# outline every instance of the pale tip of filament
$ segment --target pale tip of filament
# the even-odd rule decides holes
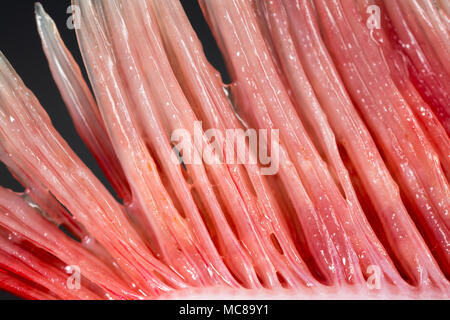
[[[40,33],[47,32],[48,32],[53,29],[54,25],[54,23],[50,16],[49,16],[40,2],[36,2],[34,6],[35,10],[36,21],[37,23],[38,29]]]
[[[15,71],[11,65],[9,61],[3,53],[4,52],[0,51],[0,74],[2,74],[6,76],[9,72],[10,75],[14,75],[16,74]]]
[[[36,2],[34,5],[35,13],[38,18],[42,17],[45,13],[45,11],[41,3],[40,2]]]
[[[5,59],[6,61],[6,58],[1,50],[0,51],[0,60],[2,63]]]

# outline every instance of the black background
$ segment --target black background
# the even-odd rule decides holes
[[[0,6],[0,49],[14,67],[25,83],[34,93],[48,113],[53,122],[54,126],[77,154],[93,172],[109,189],[111,188],[94,159],[78,136],[56,86],[51,76],[45,56],[42,49],[34,18],[34,6],[35,0],[2,0]],[[225,83],[228,81],[223,61],[220,53],[204,19],[196,0],[181,0],[195,30],[203,43],[206,54],[211,63],[223,74]],[[66,23],[69,16],[67,9],[70,4],[70,0],[40,0],[47,12],[55,21],[66,45],[80,65],[84,71],[84,68],[76,40],[75,32],[66,28]],[[0,185],[21,192],[24,188],[14,180],[4,165],[0,162]],[[14,296],[0,290],[0,299],[14,299]]]
[[[59,307],[65,311],[69,309],[70,317],[77,319],[85,319],[88,312],[90,318],[99,318],[104,319],[111,315],[117,319],[130,317],[130,311],[134,314],[152,319],[162,315],[165,319],[243,319],[247,320],[258,319],[308,319],[312,317],[323,319],[345,318],[349,320],[362,319],[368,314],[375,319],[382,319],[388,317],[396,319],[409,319],[430,310],[435,314],[448,314],[448,301],[415,301],[411,300],[395,301],[384,300],[358,301],[343,301],[337,300],[321,301],[270,300],[258,301],[254,300],[212,301],[161,300],[157,301],[118,301],[114,302],[104,301],[0,301],[0,309],[12,314],[20,319],[28,317],[31,310],[36,314],[45,314],[46,319],[61,319],[66,313],[48,311]],[[268,313],[263,315],[226,314],[220,311],[225,306],[252,305],[268,305]],[[215,312],[208,318],[204,315],[180,315],[179,309],[187,305],[197,307],[214,307]]]

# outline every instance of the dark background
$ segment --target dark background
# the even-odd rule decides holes
[[[2,0],[0,6],[0,49],[14,67],[25,83],[34,93],[48,113],[53,122],[54,126],[77,154],[101,181],[110,189],[111,188],[94,159],[78,136],[56,86],[51,76],[45,56],[42,49],[40,40],[35,23],[34,12],[34,6],[35,0]],[[225,83],[228,81],[222,57],[204,19],[196,0],[181,0],[183,5],[197,34],[203,43],[206,54],[211,63],[223,74]],[[84,68],[76,40],[75,32],[66,28],[66,22],[69,17],[67,10],[71,0],[40,0],[47,12],[55,21],[65,43],[83,70]],[[4,165],[0,162],[0,185],[18,191],[22,191],[23,187],[15,181]],[[0,299],[16,299],[12,295],[0,290]]]

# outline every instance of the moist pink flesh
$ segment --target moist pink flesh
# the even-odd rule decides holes
[[[450,255],[449,234],[449,186],[439,162],[439,158],[418,123],[407,103],[396,89],[388,71],[384,73],[379,71],[386,67],[383,59],[378,53],[375,42],[371,41],[368,30],[357,26],[362,23],[355,19],[337,19],[331,18],[331,13],[348,16],[356,13],[356,7],[344,2],[341,5],[334,2],[329,4],[320,2],[318,9],[322,22],[328,26],[326,37],[332,48],[336,49],[334,57],[338,62],[344,81],[358,108],[367,122],[382,150],[387,158],[387,162],[397,179],[411,207],[412,214],[419,226],[423,226],[425,236],[433,238],[432,243],[441,243],[436,254],[443,267],[443,271],[448,273]],[[356,54],[362,43],[374,48],[366,54]],[[335,37],[335,32],[340,32],[342,38]],[[389,126],[389,130],[383,130],[382,124]],[[337,55],[338,45],[343,54]],[[356,30],[352,37],[350,30]],[[385,92],[386,86],[392,90]],[[371,80],[363,81],[364,76]],[[343,45],[346,41],[347,46]]]
[[[98,161],[121,201],[113,197],[54,129],[47,114],[4,57],[0,55],[0,158],[27,190],[21,195],[0,187],[0,287],[28,299],[91,299],[220,298],[449,298],[450,254],[449,212],[450,208],[449,71],[449,8],[445,4],[426,2],[307,0],[199,0],[200,4],[226,62],[233,83],[225,87],[218,72],[209,64],[202,47],[178,0],[73,0],[80,9],[80,27],[76,32],[93,91],[92,95],[79,68],[59,36],[56,26],[40,5],[36,7],[37,25],[50,70],[82,139]],[[263,174],[267,168],[244,135],[246,129],[273,130],[262,142],[279,147],[279,166],[274,174]],[[211,141],[210,130],[225,132],[233,128],[245,144],[231,147],[237,162],[228,158],[226,138],[217,136]],[[366,8],[371,5],[382,7],[381,30],[368,30]],[[172,134],[180,130],[198,138],[189,142],[189,149],[177,155]],[[67,288],[72,266],[78,266],[82,275],[79,291]],[[202,151],[214,145],[213,151],[205,162]],[[58,226],[64,226],[74,239],[63,233]],[[188,162],[189,153],[201,161]]]

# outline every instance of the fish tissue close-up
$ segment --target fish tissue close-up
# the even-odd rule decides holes
[[[1,2],[0,98],[0,299],[58,300],[450,300],[450,0],[97,0],[31,1]],[[224,314],[268,315],[270,307],[264,304],[223,306]],[[175,313],[212,316],[213,310],[185,306]]]

